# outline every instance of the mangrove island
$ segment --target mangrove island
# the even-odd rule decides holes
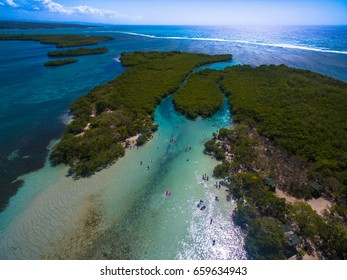
[[[248,65],[229,67],[222,71],[204,69],[194,74],[194,69],[202,65],[231,59],[231,55],[211,55],[175,52],[144,52],[122,53],[121,63],[127,68],[124,73],[112,81],[97,87],[71,104],[70,109],[74,116],[61,140],[53,149],[50,157],[53,164],[63,163],[70,166],[70,171],[75,177],[88,176],[110,165],[124,155],[128,139],[140,135],[136,145],[143,145],[159,127],[153,123],[155,107],[167,96],[173,94],[174,107],[189,118],[210,117],[220,108],[224,95],[228,98],[234,117],[234,127],[221,129],[205,146],[205,152],[223,162],[215,167],[214,177],[222,179],[229,197],[236,199],[237,205],[232,218],[247,234],[246,250],[250,259],[269,259],[302,258],[306,255],[314,255],[319,258],[336,259],[346,259],[347,245],[347,193],[346,146],[347,132],[345,124],[345,109],[347,105],[347,84],[343,82],[309,71],[291,68],[284,65],[252,67]],[[332,206],[324,212],[319,212],[303,201],[322,196]]]
[[[77,62],[77,60],[75,59],[63,59],[61,60],[54,60],[46,62],[45,63],[44,65],[47,66],[60,66],[73,63]]]

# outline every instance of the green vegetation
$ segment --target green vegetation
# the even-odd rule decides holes
[[[299,159],[307,163],[310,167],[310,177],[317,180],[324,185],[330,185],[325,191],[344,201],[347,201],[347,132],[345,119],[347,104],[347,84],[337,80],[308,71],[294,69],[283,65],[277,66],[271,65],[253,68],[249,66],[239,66],[227,68],[224,72],[224,77],[221,84],[231,103],[236,120],[243,121],[252,127],[256,127],[260,134],[274,141],[277,146],[293,154]],[[301,186],[305,189],[309,186]]]
[[[111,40],[113,38],[109,36],[91,36],[87,35],[69,34],[20,34],[16,35],[4,34],[0,34],[0,40],[8,40],[31,41],[38,41],[43,44],[54,44],[58,48],[72,47],[79,46],[94,45],[99,43],[99,42]]]
[[[82,28],[97,27],[95,26],[84,25],[76,24],[49,23],[37,22],[32,22],[12,21],[0,21],[0,29],[39,29],[43,28],[47,29],[64,28]]]
[[[69,164],[73,173],[77,176],[86,176],[112,163],[125,153],[121,144],[129,137],[141,132],[143,136],[137,144],[143,144],[157,128],[153,123],[155,106],[166,96],[175,92],[180,85],[197,66],[230,59],[230,55],[212,55],[171,52],[136,52],[134,53],[123,53],[121,57],[122,64],[129,67],[122,75],[104,85],[97,87],[71,104],[70,108],[74,115],[74,119],[68,127],[60,143],[53,148],[51,159],[54,164],[64,163]]]
[[[55,60],[49,61],[44,64],[46,66],[60,66],[73,63],[77,62],[77,60],[75,59],[65,59],[61,60]]]
[[[63,34],[24,34],[14,35],[4,34],[0,34],[0,40],[38,41],[43,44],[54,44],[58,48],[72,47],[79,46],[94,45],[100,42],[110,40],[113,38],[109,36],[93,36],[85,35]],[[80,48],[72,50],[62,51],[49,52],[46,54],[50,57],[78,56],[84,55],[99,54],[107,52],[107,48],[101,47],[103,48],[86,49],[88,48]],[[71,63],[78,62],[74,59],[65,59],[63,60],[59,60],[49,61],[44,64],[46,66],[59,66]]]
[[[210,117],[221,107],[223,100],[223,95],[220,91],[219,87],[217,84],[220,80],[222,76],[220,71],[207,69],[198,72],[191,75],[188,80],[178,91],[174,93],[173,97],[173,101],[176,109],[190,118],[194,119],[199,116],[206,117]]]
[[[288,240],[284,235],[284,226],[286,222],[286,215],[288,212],[288,207],[284,199],[278,198],[265,185],[263,181],[256,173],[248,172],[235,173],[232,177],[232,182],[229,186],[230,192],[239,202],[234,217],[234,223],[247,230],[246,250],[250,258],[255,259],[284,259],[288,244]]]
[[[224,128],[205,144],[205,152],[224,162],[215,167],[213,176],[227,179],[229,192],[237,201],[237,207],[234,214],[233,221],[247,232],[246,249],[249,257],[255,259],[283,259],[294,254],[300,257],[305,253],[317,252],[321,258],[347,259],[347,231],[345,227],[347,211],[343,204],[347,199],[347,173],[346,169],[347,155],[347,131],[344,117],[347,106],[347,84],[312,72],[271,65],[254,68],[247,66],[236,66],[220,72],[207,70],[192,74],[193,69],[201,65],[230,59],[229,55],[209,55],[174,52],[122,53],[121,63],[129,67],[122,75],[104,85],[97,87],[71,104],[70,108],[75,116],[60,142],[53,148],[51,159],[54,164],[64,163],[69,165],[74,176],[87,176],[111,164],[124,154],[127,138],[140,133],[144,136],[136,144],[143,145],[157,128],[153,123],[155,106],[167,95],[174,94],[175,106],[189,117],[208,116],[219,108],[222,97],[219,88],[219,84],[228,97],[238,123],[233,130]],[[269,153],[277,163],[304,169],[303,182],[290,187],[291,191],[303,197],[311,197],[311,190],[308,181],[318,180],[325,187],[324,192],[337,202],[330,213],[320,216],[304,203],[289,205],[283,199],[276,196],[267,179],[271,164],[262,172],[263,166],[258,163],[269,158],[264,155]],[[281,177],[283,188],[287,184],[288,175],[275,177],[274,181]],[[286,151],[277,156],[276,149]],[[211,108],[204,105],[211,102]]]
[[[228,176],[230,172],[231,169],[229,168],[231,167],[229,163],[228,162],[224,162],[220,164],[219,164],[214,168],[213,172],[213,176],[216,178],[224,178]]]
[[[210,140],[205,143],[205,153],[212,155],[218,160],[223,160],[225,159],[225,155],[223,149],[219,147],[216,144],[216,140]]]
[[[107,48],[103,47],[100,48],[80,48],[71,50],[61,51],[48,52],[47,55],[50,57],[55,57],[74,56],[92,55],[105,53],[109,50]]]
[[[304,253],[312,254],[315,250],[321,258],[336,259],[347,259],[347,230],[334,211],[327,213],[324,217],[320,216],[307,204],[303,202],[288,205],[283,198],[278,198],[268,185],[261,172],[256,172],[254,166],[257,158],[262,151],[259,147],[263,144],[257,141],[253,130],[244,124],[237,124],[233,130],[223,128],[213,140],[209,140],[205,145],[206,149],[212,151],[217,148],[223,149],[226,155],[232,153],[232,160],[224,161],[215,167],[214,176],[227,179],[229,183],[229,191],[233,198],[237,200],[237,206],[233,218],[235,224],[241,227],[247,234],[245,247],[249,257],[253,259],[282,259],[296,254],[300,259]],[[292,232],[290,236],[285,234],[285,228],[289,225]],[[299,244],[292,245],[293,236],[298,238]]]
[[[214,176],[218,178],[228,178],[229,184],[229,192],[232,197],[238,201],[234,216],[233,217],[235,224],[247,231],[246,248],[249,257],[253,259],[285,259],[288,248],[288,241],[284,235],[284,226],[286,222],[286,216],[288,209],[284,199],[276,197],[272,191],[265,185],[264,181],[256,172],[252,171],[252,164],[256,156],[256,149],[259,143],[248,135],[247,127],[243,125],[236,125],[234,130],[224,128],[220,129],[219,134],[215,137],[216,139],[208,141],[205,146],[211,150],[222,149],[225,154],[233,154],[232,159],[223,162],[215,167],[214,172]]]
[[[326,219],[320,216],[308,205],[302,202],[298,202],[291,206],[290,219],[295,222],[298,228],[298,234],[304,238],[308,247],[309,247],[312,242],[323,254],[327,259],[347,259],[347,232],[346,228],[330,219],[329,215]]]
[[[264,259],[270,260],[285,259],[285,248],[287,241],[283,233],[283,224],[279,221],[271,217],[261,217],[257,219],[253,219],[250,221],[248,234],[246,240],[246,249],[253,259],[259,260]]]
[[[252,137],[252,131],[245,125],[237,124],[233,130],[223,128],[218,135],[214,139],[207,142],[206,146],[213,150],[216,147],[223,148],[226,154],[232,152],[233,156],[231,160],[225,161],[221,164],[216,166],[214,172],[220,177],[228,178],[230,195],[238,201],[234,216],[234,222],[247,232],[246,245],[245,247],[249,257],[253,259],[283,259],[296,253],[296,250],[291,246],[289,237],[285,235],[285,225],[291,225],[295,228],[306,226],[307,227],[322,227],[325,223],[324,219],[320,217],[308,206],[307,206],[319,219],[308,218],[309,220],[300,221],[299,215],[302,218],[310,216],[305,212],[299,211],[295,212],[293,207],[287,205],[284,199],[276,197],[267,185],[264,179],[260,177],[261,174],[254,171],[253,165],[258,153],[260,143]],[[326,244],[317,248],[327,257],[331,256],[343,258],[343,246],[340,242],[336,245]],[[313,242],[313,236],[317,246],[322,242],[322,237],[315,232],[310,234],[303,227],[303,231],[296,230],[296,234],[300,236],[304,247]],[[347,231],[343,230],[339,226],[338,230],[331,230],[330,234],[343,236]]]

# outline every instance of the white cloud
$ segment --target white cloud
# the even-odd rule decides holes
[[[76,13],[83,14],[100,16],[111,17],[123,17],[118,12],[110,10],[102,9],[98,9],[87,6],[77,6],[72,8],[72,10]]]
[[[36,2],[42,2],[39,4],[42,4],[44,8],[51,12],[58,13],[67,14],[69,15],[73,13],[72,9],[71,8],[67,8],[62,5],[58,3],[56,3],[51,0],[36,0]]]
[[[51,0],[34,0],[39,4],[43,6],[41,7],[51,12],[64,14],[69,15],[76,14],[85,15],[89,15],[102,17],[117,18],[128,18],[128,17],[117,12],[112,10],[94,8],[89,6],[74,6],[70,7],[64,6]]]
[[[53,13],[61,14],[66,15],[82,15],[100,17],[106,17],[112,19],[138,19],[136,18],[132,18],[126,15],[121,14],[116,11],[112,10],[94,8],[89,6],[79,5],[81,6],[65,6],[59,3],[54,0],[15,0],[16,4],[13,0],[6,0],[7,5],[13,7],[11,8],[15,8],[22,9],[32,11],[47,11]]]
[[[6,0],[7,4],[11,6],[12,7],[17,7],[20,6],[12,1],[14,0]]]

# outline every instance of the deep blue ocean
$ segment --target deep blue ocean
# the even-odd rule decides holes
[[[2,33],[75,33],[97,35],[111,35],[114,40],[100,44],[110,49],[107,54],[79,58],[78,63],[59,68],[44,68],[43,63],[47,60],[46,53],[55,49],[54,45],[44,45],[37,42],[22,42],[0,41],[0,187],[0,205],[4,205],[9,197],[15,193],[20,182],[13,182],[17,176],[41,167],[48,152],[46,148],[50,141],[61,136],[64,129],[63,119],[71,102],[94,87],[112,79],[124,71],[122,66],[112,58],[122,52],[155,50],[160,51],[174,50],[214,54],[221,53],[231,53],[235,62],[254,65],[267,64],[286,64],[290,66],[315,71],[347,82],[347,26],[270,26],[266,27],[256,26],[133,26],[107,26],[100,28],[43,30],[2,30]]]

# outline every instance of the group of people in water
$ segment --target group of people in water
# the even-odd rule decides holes
[[[197,207],[201,209],[199,210],[203,210],[206,209],[206,206],[202,204],[204,203],[203,200],[200,199],[199,203],[198,203]]]
[[[202,210],[206,209],[206,205],[203,204],[203,200],[200,199],[199,203],[197,205],[198,209],[199,207],[201,211]],[[221,181],[219,181],[214,183],[214,187],[219,190],[221,190],[220,189],[222,185]],[[208,181],[209,180],[209,176],[206,175],[208,174],[203,174],[202,178],[204,181]],[[214,239],[213,238],[212,243],[213,246],[216,245],[216,240]],[[217,202],[219,201],[219,197],[217,196],[216,195],[214,200]],[[213,222],[213,218],[210,218],[210,224],[211,226]]]
[[[208,181],[209,181],[209,175],[208,177],[205,173],[202,177],[203,180]]]
[[[172,195],[172,192],[170,190],[166,190],[165,193],[166,196]]]
[[[203,200],[201,198],[198,203],[197,206],[200,210],[204,210],[206,209],[206,205],[205,205]],[[165,196],[170,196],[172,195],[172,191],[168,190],[164,190],[166,191],[164,192]],[[202,179],[205,181],[209,181],[209,175],[208,177],[206,173],[204,175],[203,173]],[[221,185],[221,183],[219,182],[215,182],[214,185],[214,187],[220,189]],[[192,150],[192,149],[190,146],[185,148],[185,152],[188,152]],[[216,240],[213,239],[212,242],[213,247],[216,243]],[[213,222],[213,218],[210,218],[210,224],[211,226]],[[215,201],[219,201],[219,200],[218,196],[215,196]],[[143,161],[141,159],[140,164],[141,165],[143,165]],[[149,165],[145,168],[148,170],[150,169]],[[150,162],[153,162],[153,160],[151,157]]]
[[[146,170],[149,170],[150,169],[149,165],[147,165]],[[141,165],[143,165],[143,161],[141,159],[140,164]],[[150,162],[153,162],[153,160],[154,159],[150,158]]]
[[[190,146],[185,148],[185,152],[188,152],[192,150],[192,148]]]
[[[221,187],[221,183],[219,182],[217,183],[216,181],[214,185],[216,189],[217,187],[218,191]]]
[[[202,210],[206,209],[206,205],[204,205],[204,201],[201,199],[200,199],[198,204],[197,205],[198,209],[199,207],[201,211]],[[212,242],[213,247],[216,243],[216,240],[213,239]],[[210,224],[211,226],[213,222],[213,218],[210,218]],[[219,199],[216,195],[215,197],[215,201],[219,201]]]

